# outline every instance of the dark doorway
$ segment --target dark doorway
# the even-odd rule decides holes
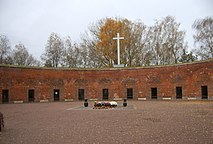
[[[60,99],[60,90],[59,89],[55,89],[54,92],[54,101],[59,101]]]
[[[202,99],[208,99],[208,87],[206,86],[202,86],[201,89],[202,95]]]
[[[182,87],[176,87],[176,98],[178,99],[182,99]]]
[[[9,103],[9,90],[2,90],[2,103]]]
[[[108,100],[109,96],[109,93],[108,89],[103,89],[103,100]]]
[[[153,99],[157,99],[157,88],[151,88],[151,98]]]
[[[133,99],[133,88],[127,88],[127,99]]]
[[[78,99],[80,100],[84,100],[84,89],[78,89]]]
[[[35,96],[35,90],[34,89],[30,89],[28,92],[28,101],[30,102],[34,102]]]

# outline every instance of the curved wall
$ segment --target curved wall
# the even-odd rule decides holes
[[[122,68],[100,69],[56,69],[40,68],[26,67],[4,66],[0,66],[0,103],[26,102],[35,101],[33,102],[62,101],[68,101],[77,100],[85,98],[102,100],[104,98],[111,100],[119,100],[125,98],[138,100],[159,99],[178,99],[176,98],[185,99],[213,99],[213,59],[210,60],[196,63],[175,65],[171,66],[157,66],[137,68]]]

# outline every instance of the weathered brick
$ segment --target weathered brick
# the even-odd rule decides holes
[[[208,90],[208,99],[213,99],[213,59],[210,60],[188,64],[182,64],[163,66],[155,66],[136,68],[121,68],[99,69],[84,69],[42,68],[26,67],[6,66],[0,65],[0,103],[3,103],[3,90],[9,90],[9,102],[20,101],[29,102],[28,94],[28,90],[31,89],[35,90],[34,97],[34,102],[47,101],[54,101],[54,89],[59,89],[60,93],[59,97],[61,101],[65,101],[68,99],[78,100],[78,89],[84,89],[84,97],[90,99],[96,99],[101,100],[103,96],[103,89],[108,89],[108,96],[110,100],[122,98],[122,99],[127,97],[127,88],[132,88],[133,92],[133,99],[137,100],[146,98],[146,100],[151,99],[151,88],[157,88],[157,95],[158,99],[168,99],[166,98],[176,99],[176,87],[182,87],[182,98],[185,99],[192,98],[201,99],[202,91],[200,86],[207,86]]]

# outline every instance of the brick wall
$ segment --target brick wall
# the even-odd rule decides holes
[[[58,95],[60,101],[78,100],[79,96],[79,89],[83,89],[84,98],[101,100],[103,97],[103,89],[108,89],[108,96],[109,100],[116,98],[127,98],[127,88],[132,89],[132,97],[136,100],[142,98],[151,99],[151,88],[157,88],[157,99],[169,98],[176,99],[176,87],[180,87],[182,91],[181,99],[195,98],[200,100],[202,97],[202,92],[204,96],[207,90],[208,99],[213,99],[213,59],[209,59],[211,60],[189,64],[184,64],[169,66],[157,66],[137,68],[121,68],[99,69],[65,69],[57,68],[59,69],[40,68],[26,67],[4,66],[0,66],[0,103],[7,102],[6,96],[10,104],[17,101],[29,102],[29,90],[34,90],[33,98],[35,102],[46,101],[54,101],[54,94],[54,90],[60,90]],[[8,94],[4,93],[8,90]],[[55,97],[57,97],[56,93]]]

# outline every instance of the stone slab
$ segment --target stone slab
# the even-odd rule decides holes
[[[92,99],[88,99],[91,101],[98,101],[98,99],[96,98]]]
[[[104,110],[102,111],[107,110],[130,110],[135,109],[137,108],[132,105],[127,105],[127,107],[123,107],[122,103],[121,105],[120,103],[118,106],[114,108],[102,109],[97,109],[93,107],[95,106],[91,105],[87,106],[89,107],[80,106],[72,107],[65,110]]]
[[[138,98],[139,101],[146,101],[148,99],[144,98]]]
[[[75,100],[71,99],[66,99],[63,101],[67,102],[71,102]]]
[[[169,97],[164,97],[161,99],[166,100],[171,100],[173,98]]]
[[[112,100],[118,101],[122,101],[122,98],[115,98]]]
[[[23,103],[23,101],[14,101],[15,104]]]
[[[45,103],[50,101],[49,100],[40,100],[41,103]]]
[[[197,98],[193,97],[190,98],[190,97],[186,99],[191,100],[197,100]]]

